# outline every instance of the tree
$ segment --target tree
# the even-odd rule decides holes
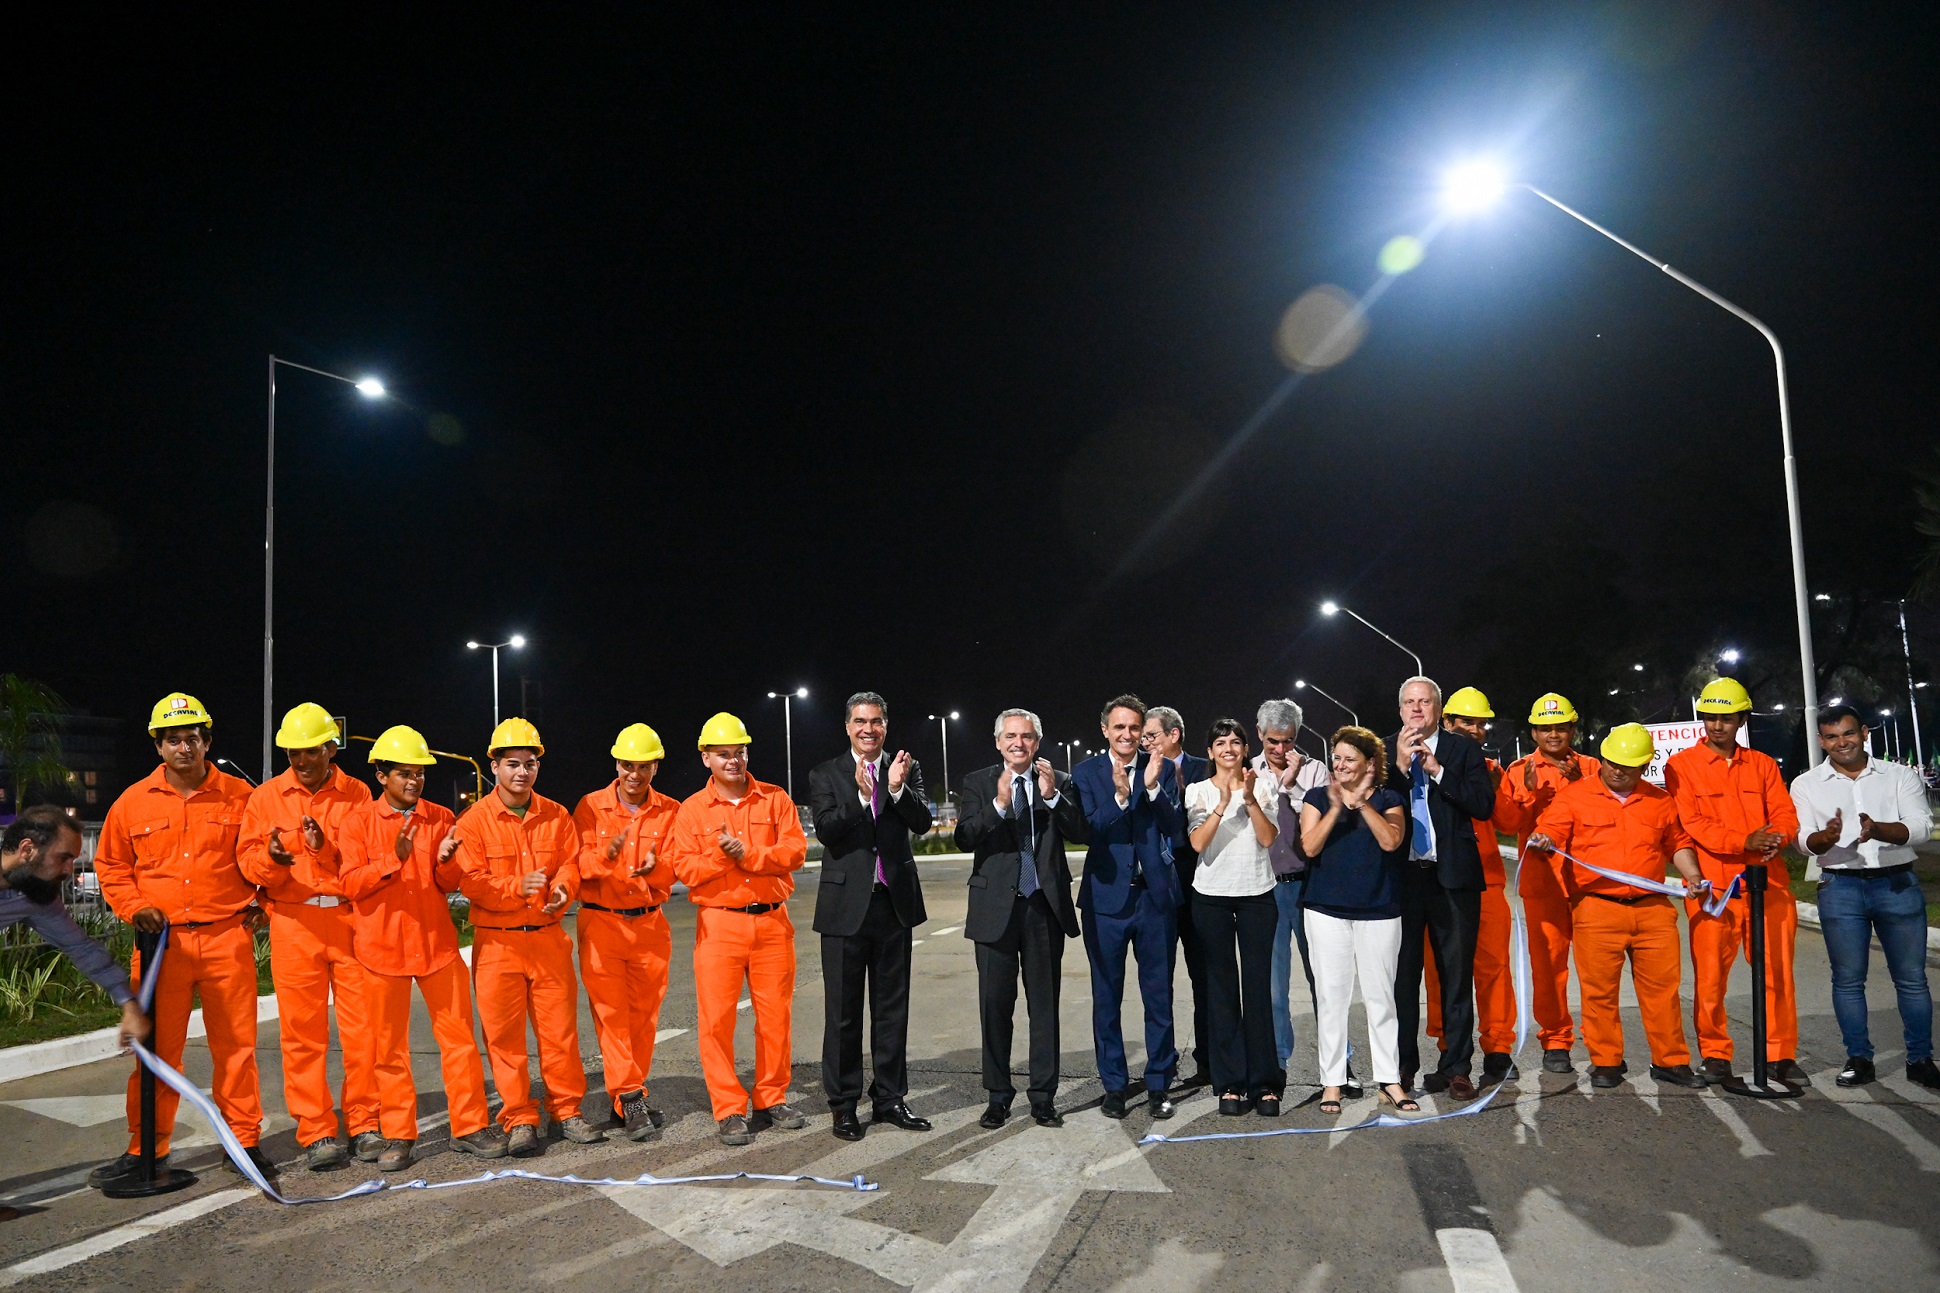
[[[0,674],[0,760],[9,770],[16,812],[24,803],[24,795],[31,787],[59,785],[70,775],[64,761],[60,728],[69,706],[45,684],[10,673]]]

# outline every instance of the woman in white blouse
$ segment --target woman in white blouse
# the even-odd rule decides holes
[[[1264,1116],[1277,1116],[1281,1110],[1270,980],[1273,938],[1278,916],[1268,849],[1276,837],[1274,785],[1258,777],[1248,762],[1245,730],[1232,718],[1220,718],[1210,727],[1208,755],[1215,768],[1211,778],[1186,788],[1185,803],[1190,842],[1198,856],[1190,914],[1205,950],[1210,1037],[1206,1041],[1220,1114],[1237,1116],[1251,1109]]]

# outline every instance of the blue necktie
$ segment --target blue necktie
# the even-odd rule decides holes
[[[1020,868],[1018,891],[1020,897],[1028,898],[1040,888],[1039,879],[1034,857],[1035,837],[1035,822],[1026,779],[1020,775],[1014,778],[1013,803],[1021,828],[1019,834],[1020,852]]]
[[[1423,857],[1431,856],[1434,842],[1432,823],[1429,813],[1427,798],[1428,779],[1419,754],[1411,765],[1411,815],[1416,836],[1414,852]]]

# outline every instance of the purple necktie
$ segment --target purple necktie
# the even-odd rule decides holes
[[[877,777],[875,764],[872,760],[868,765],[868,777],[871,785],[870,808],[873,820],[879,817],[881,806],[881,785]],[[882,863],[880,852],[875,853],[875,868],[874,875],[875,883],[886,886],[886,879]]]

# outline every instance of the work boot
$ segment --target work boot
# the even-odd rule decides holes
[[[277,1165],[261,1150],[260,1146],[248,1146],[245,1151],[249,1162],[267,1179],[275,1179],[279,1172]],[[241,1166],[236,1163],[234,1159],[225,1157],[224,1168],[238,1175],[245,1175]]]
[[[508,1153],[509,1140],[505,1132],[495,1126],[488,1125],[480,1130],[461,1136],[451,1136],[449,1144],[454,1152],[468,1154],[484,1159],[496,1159],[504,1156]]]
[[[357,1134],[352,1140],[352,1153],[358,1162],[375,1163],[389,1142],[379,1131],[373,1130]]]
[[[1805,1087],[1810,1085],[1810,1077],[1793,1057],[1785,1057],[1768,1066],[1768,1077],[1793,1086]]]
[[[110,1181],[139,1172],[141,1160],[139,1154],[125,1153],[116,1158],[93,1169],[88,1175],[87,1185],[98,1189]],[[155,1161],[155,1169],[158,1174],[167,1167],[169,1155],[158,1155]]]
[[[1854,1088],[1869,1084],[1877,1078],[1872,1058],[1859,1056],[1849,1056],[1844,1067],[1835,1078],[1835,1084],[1842,1088]],[[1909,1073],[1913,1066],[1909,1065]]]
[[[730,1146],[740,1146],[752,1144],[755,1138],[746,1118],[737,1114],[718,1122],[718,1137],[722,1144]]]
[[[349,1157],[341,1141],[332,1136],[319,1139],[306,1147],[306,1168],[312,1172],[326,1171],[342,1166],[349,1161]]]
[[[410,1165],[413,1160],[415,1142],[411,1140],[388,1140],[375,1163],[380,1171],[389,1172],[401,1170]]]
[[[1574,1072],[1569,1048],[1546,1048],[1543,1053],[1543,1071],[1554,1074],[1570,1074]]]
[[[1697,1072],[1706,1085],[1718,1085],[1733,1079],[1735,1075],[1730,1061],[1718,1058],[1708,1057],[1702,1059]]]
[[[1682,1064],[1668,1066],[1652,1064],[1648,1068],[1649,1075],[1654,1081],[1684,1088],[1703,1089],[1709,1085],[1706,1078],[1694,1073],[1690,1065]]]
[[[575,1115],[564,1120],[557,1125],[563,1139],[575,1144],[590,1144],[603,1142],[606,1138],[604,1132],[591,1126],[583,1116]]]
[[[1591,1066],[1591,1084],[1594,1089],[1609,1089],[1621,1085],[1624,1079],[1624,1070],[1622,1066]]]
[[[1940,1069],[1931,1057],[1919,1061],[1909,1062],[1906,1067],[1906,1075],[1909,1080],[1928,1089],[1940,1090]],[[1871,1067],[1869,1062],[1868,1066],[1869,1072]]]
[[[533,1124],[521,1124],[508,1129],[507,1152],[513,1156],[527,1156],[536,1154],[542,1151],[537,1126]]]
[[[787,1103],[783,1102],[766,1108],[755,1109],[749,1123],[750,1129],[756,1131],[772,1128],[794,1130],[805,1128],[806,1117]]]
[[[621,1098],[621,1114],[624,1132],[629,1140],[637,1142],[644,1141],[652,1137],[662,1124],[662,1115],[648,1104],[644,1092],[636,1092]]]

